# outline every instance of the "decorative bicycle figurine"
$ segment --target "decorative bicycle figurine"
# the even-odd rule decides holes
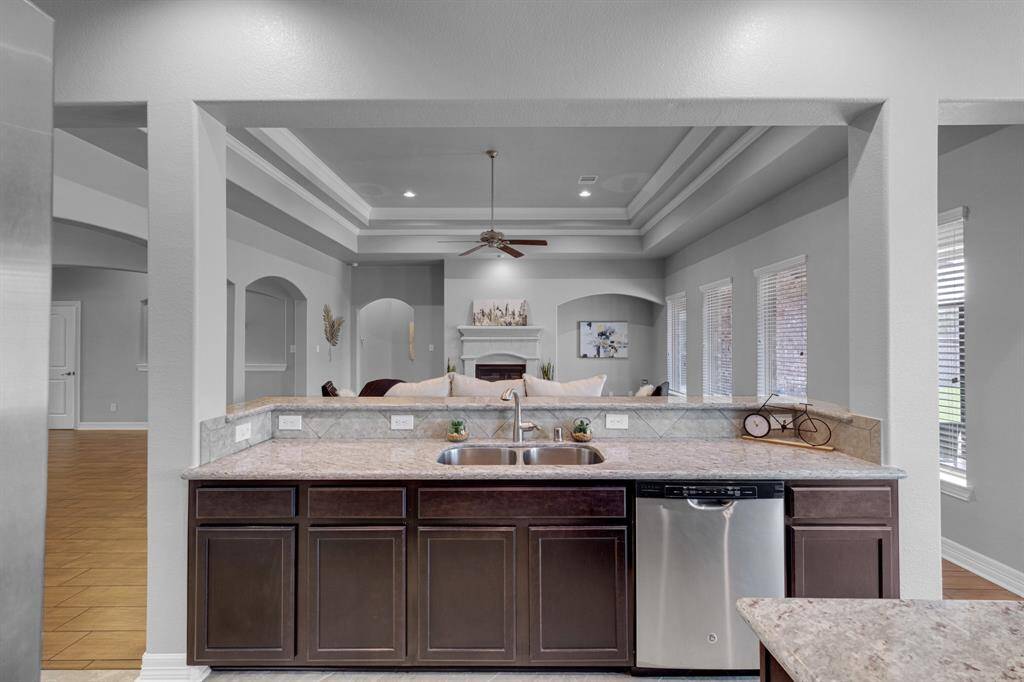
[[[757,411],[749,414],[744,418],[743,425],[744,431],[752,437],[762,438],[768,435],[772,428],[772,420],[778,425],[784,436],[788,429],[792,429],[800,439],[809,445],[816,447],[825,446],[831,440],[831,430],[827,423],[820,419],[810,416],[808,412],[809,403],[800,403],[804,408],[788,421],[780,419],[768,409],[768,403],[778,394],[772,393]]]

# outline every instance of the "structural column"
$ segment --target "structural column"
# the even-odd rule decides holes
[[[245,342],[246,288],[235,283],[229,289],[229,294],[232,298],[232,304],[230,308],[233,314],[231,319],[227,321],[232,327],[231,341],[233,345],[230,354],[232,366],[228,369],[232,377],[232,391],[230,399],[231,404],[245,402]]]
[[[224,414],[226,387],[226,222],[225,127],[191,101],[150,102],[148,110],[149,178],[149,379],[147,647],[141,679],[194,679],[198,674],[185,668],[186,630],[187,485],[179,478],[183,469],[199,463],[199,421]]]
[[[908,598],[941,598],[941,543],[938,450],[936,254],[937,206],[937,98],[920,93],[908,93],[862,115],[849,127],[850,285],[850,406],[855,411],[883,419],[883,462],[903,468],[909,477],[900,483],[900,550],[901,596]]]

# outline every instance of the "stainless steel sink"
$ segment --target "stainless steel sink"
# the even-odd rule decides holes
[[[541,446],[526,449],[521,453],[524,465],[590,465],[600,463],[604,461],[603,455],[593,447],[585,446],[570,446]]]
[[[515,465],[517,460],[517,452],[512,448],[493,446],[458,446],[446,449],[440,455],[437,460],[440,464],[476,466],[483,465]]]

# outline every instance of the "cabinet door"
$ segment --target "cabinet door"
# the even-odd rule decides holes
[[[308,533],[309,561],[308,569],[309,601],[309,661],[399,661],[405,659],[405,527],[372,527],[310,528]]]
[[[875,526],[796,526],[789,528],[790,556],[789,597],[851,598],[891,598],[898,596],[898,587],[895,582],[892,528]]]
[[[195,557],[194,576],[196,591],[193,650],[195,662],[284,661],[293,659],[295,651],[294,595],[295,591],[295,529],[291,527],[200,527],[195,530]]]
[[[516,595],[515,590],[515,527],[432,527],[418,529],[419,617],[419,659],[432,661],[489,662],[512,662],[515,658]]]
[[[629,662],[629,580],[627,565],[627,529],[623,526],[608,527],[536,527],[530,529],[530,606],[531,660],[538,662],[564,662],[606,664]]]

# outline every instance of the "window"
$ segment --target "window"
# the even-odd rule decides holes
[[[732,396],[732,279],[725,279],[701,287],[703,298],[703,395],[708,396]]]
[[[940,464],[944,467],[962,473],[966,471],[967,457],[966,437],[965,298],[964,220],[967,212],[961,208],[940,214],[937,244],[938,360],[939,444]]]
[[[755,270],[757,314],[758,395],[778,394],[795,397],[806,397],[807,369],[807,291],[806,256],[801,256]]]
[[[667,298],[667,376],[671,391],[683,394],[687,392],[686,378],[687,374],[686,339],[687,326],[686,319],[686,297],[684,292]]]

